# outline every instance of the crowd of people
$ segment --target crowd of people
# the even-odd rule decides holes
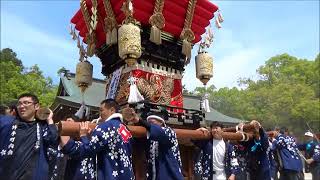
[[[114,99],[103,100],[100,105],[100,117],[96,121],[98,125],[94,129],[90,129],[87,122],[81,122],[80,127],[80,137],[59,136],[58,131],[54,123],[52,110],[46,120],[37,120],[36,113],[40,106],[37,96],[27,93],[19,96],[15,107],[10,108],[5,106],[1,106],[0,125],[0,179],[13,180],[38,180],[55,179],[78,180],[82,179],[115,180],[128,180],[135,179],[132,158],[132,145],[136,140],[127,128],[127,121],[145,127],[147,131],[146,156],[147,169],[144,179],[153,180],[184,180],[178,140],[175,131],[166,124],[166,118],[161,114],[149,113],[144,120],[136,116],[125,121],[123,117],[119,112],[119,105]],[[194,179],[205,180],[299,180],[303,179],[303,171],[311,172],[313,180],[320,180],[320,145],[314,135],[309,131],[305,133],[308,142],[299,145],[294,138],[288,134],[286,128],[277,128],[273,137],[269,137],[264,129],[258,121],[253,120],[249,123],[254,127],[253,138],[248,141],[230,141],[223,139],[222,132],[223,124],[214,121],[209,127],[196,129],[202,133],[212,137],[208,140],[192,140],[193,145],[198,149],[194,162]],[[76,119],[68,117],[66,121],[73,121]],[[301,151],[305,152],[304,156]]]

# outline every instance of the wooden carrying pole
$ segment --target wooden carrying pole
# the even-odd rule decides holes
[[[250,124],[244,124],[242,127],[242,128],[239,126],[231,127],[227,128],[223,128],[223,131],[226,132],[235,132],[243,130],[241,131],[246,132],[254,132],[255,130],[254,126]]]
[[[79,137],[80,125],[81,124],[78,122],[59,121],[58,126],[59,134],[62,136],[66,136]],[[179,139],[186,139],[201,140],[210,139],[211,137],[210,132],[208,135],[203,133],[203,132],[195,130],[179,129],[174,129],[177,135],[178,140]],[[228,140],[234,140],[241,141],[248,140],[253,138],[253,134],[244,133],[222,132],[222,135],[223,139]],[[145,128],[141,126],[135,126],[129,125],[128,128],[134,137],[146,137],[147,132]],[[89,123],[89,127],[90,129],[94,129],[95,128],[97,124],[93,123]]]

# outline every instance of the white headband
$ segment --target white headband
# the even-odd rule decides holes
[[[151,119],[155,119],[159,121],[161,121],[161,123],[165,124],[165,123],[164,119],[158,116],[154,115],[151,115],[147,117],[147,119],[148,123]]]

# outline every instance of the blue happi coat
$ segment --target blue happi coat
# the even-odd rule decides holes
[[[303,167],[302,164],[302,162],[298,153],[298,148],[293,137],[289,136],[286,136],[282,134],[279,134],[275,139],[273,142],[272,147],[273,150],[278,150],[280,155],[281,161],[283,166],[282,168],[286,170],[290,170],[298,172],[301,172]]]
[[[97,176],[98,180],[130,180],[134,179],[134,175],[132,166],[131,145],[130,146],[131,135],[124,124],[122,122],[122,114],[115,113],[109,117],[106,121],[99,124],[93,131],[91,135],[91,140],[85,136],[81,137],[79,142],[73,140],[69,140],[67,144],[62,148],[62,152],[69,155],[72,158],[81,158],[92,157],[97,155],[97,162],[98,160],[97,169]],[[94,171],[92,167],[87,166],[86,171]]]
[[[146,174],[148,180],[183,180],[183,176],[181,170],[182,165],[180,155],[176,133],[169,127],[161,127],[157,125],[150,124],[150,128],[149,132],[148,143],[149,150],[147,154],[147,164],[148,162],[147,171],[147,176]]]
[[[198,141],[193,141],[196,146],[200,148],[200,152],[195,162],[194,169],[195,174],[201,178],[201,180],[209,180],[213,179],[214,170],[213,169],[213,162],[212,158],[213,154],[213,146],[212,139],[208,140]],[[233,145],[232,145],[225,141],[226,149],[224,160],[225,168],[225,173],[227,178],[232,174],[238,174],[239,170],[239,166],[235,151],[234,150]]]
[[[310,141],[304,144],[300,144],[298,145],[298,149],[302,151],[305,151],[306,159],[313,158],[313,159],[316,158],[317,160],[317,154],[316,156],[317,149],[317,145],[319,148],[319,143],[318,143],[315,141]],[[316,162],[316,160],[311,164],[310,165],[306,164],[305,166],[306,172],[309,171],[317,166],[319,166],[320,164],[320,160],[319,158]]]
[[[51,161],[54,158],[50,152],[50,149],[55,149],[58,145],[58,134],[55,124],[49,125],[44,121],[25,122],[18,117],[8,116],[3,116],[0,120],[0,173],[1,179],[11,180],[12,179],[24,179],[24,177],[32,177],[32,180],[44,180],[53,178],[54,165],[53,167]],[[24,134],[27,129],[29,134]]]
[[[320,144],[317,144],[314,149],[314,152],[312,158],[316,163],[320,163]]]
[[[62,178],[66,180],[95,180],[96,178],[96,158],[94,157],[86,158],[80,159],[82,158],[72,158],[63,154],[59,148],[57,149],[50,149],[50,153],[52,154],[52,157],[55,157],[53,165],[54,169],[53,174],[53,180],[57,179]],[[76,143],[80,143],[82,142],[76,141]]]
[[[75,158],[75,159],[68,157],[67,163],[66,166],[66,170],[64,175],[64,179],[73,180],[95,180],[96,178],[95,168],[96,166],[96,161],[95,157],[80,159]]]
[[[271,161],[272,161],[271,156],[271,149],[269,145],[268,137],[264,130],[261,127],[259,130],[260,139],[259,140],[253,139],[246,142],[241,143],[246,146],[249,150],[249,157],[248,162],[250,163],[249,166],[251,179],[256,180],[270,180],[272,176],[272,172]]]
[[[246,174],[250,172],[249,161],[248,163],[249,155],[249,150],[244,145],[240,144],[237,144],[233,145],[233,148],[237,158],[239,166],[238,167],[239,173],[243,173]]]

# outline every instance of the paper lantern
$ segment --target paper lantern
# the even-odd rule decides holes
[[[81,61],[77,64],[76,71],[75,80],[78,87],[80,87],[82,92],[84,92],[86,88],[92,84],[92,81],[93,67],[91,63],[87,61]]]
[[[141,55],[141,43],[140,28],[132,23],[127,23],[129,24],[124,24],[119,28],[118,33],[119,38],[118,39],[119,54],[120,58],[124,59],[129,66],[133,66]]]
[[[200,52],[196,57],[195,64],[196,62],[196,76],[205,86],[209,80],[213,77],[213,58],[206,52]]]

